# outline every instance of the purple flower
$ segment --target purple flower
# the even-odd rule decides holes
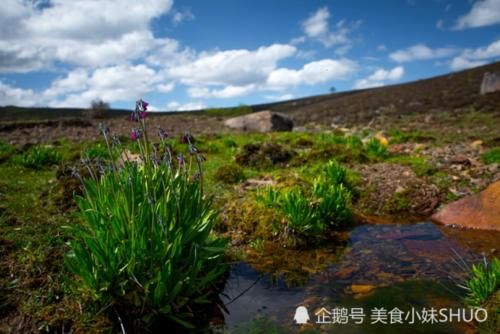
[[[162,128],[158,126],[158,136],[159,136],[161,140],[165,140],[168,136],[168,133]]]
[[[147,111],[147,107],[150,106],[148,105],[150,104],[145,101],[141,100],[142,102],[142,109],[145,111]]]
[[[140,111],[140,119],[145,119],[147,116],[147,112],[146,111],[142,111],[141,113]]]
[[[185,159],[183,155],[181,154],[177,156],[177,158],[179,165],[184,165],[185,163]]]
[[[141,133],[139,129],[134,128],[134,129],[131,130],[131,138],[134,142],[135,141],[140,138],[142,134]]]

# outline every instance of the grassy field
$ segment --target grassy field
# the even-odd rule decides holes
[[[282,193],[285,197],[293,192],[312,206],[315,181],[324,171],[325,164],[332,160],[342,169],[344,183],[349,185],[350,193],[347,207],[354,215],[353,224],[360,217],[373,216],[399,216],[409,221],[427,216],[437,208],[437,203],[429,203],[429,194],[417,195],[422,188],[433,189],[432,199],[442,204],[460,196],[453,189],[467,188],[471,192],[479,191],[499,175],[491,167],[498,163],[498,144],[489,137],[493,131],[473,134],[488,144],[480,149],[470,149],[468,141],[465,145],[472,159],[477,159],[483,168],[479,177],[483,179],[483,186],[471,183],[470,177],[455,178],[450,166],[440,163],[429,152],[446,148],[449,143],[457,140],[432,131],[416,131],[393,128],[383,133],[367,129],[355,129],[263,134],[215,134],[195,136],[195,144],[204,158],[204,185],[207,193],[214,198],[219,217],[215,230],[218,235],[231,239],[231,246],[228,253],[230,260],[241,259],[256,263],[272,247],[276,249],[308,247],[321,248],[323,238],[308,234],[291,224],[293,215],[285,209],[274,208],[263,200],[270,189]],[[71,284],[73,277],[64,265],[62,256],[69,251],[67,243],[72,237],[63,226],[80,224],[73,196],[80,191],[79,183],[68,174],[67,166],[78,166],[81,157],[98,158],[106,154],[104,141],[73,142],[62,140],[47,146],[26,146],[22,150],[5,143],[0,144],[0,251],[3,269],[0,275],[1,296],[0,303],[1,330],[19,326],[25,332],[40,330],[63,331],[70,328],[78,332],[100,332],[116,326],[116,320],[107,312],[98,312],[85,306]],[[386,181],[379,185],[376,178],[399,168],[409,179],[402,190]],[[176,137],[167,140],[173,152],[187,154],[185,145],[179,143]],[[468,118],[482,117],[483,126],[492,126],[491,116],[473,113]],[[137,144],[128,140],[125,145],[131,154],[139,152]],[[299,281],[309,273],[302,271],[288,278]],[[310,273],[322,269],[324,262],[306,269]],[[376,207],[372,205],[374,196],[380,198]]]

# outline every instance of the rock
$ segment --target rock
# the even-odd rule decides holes
[[[294,125],[292,119],[286,115],[270,111],[263,111],[261,112],[253,113],[246,115],[229,119],[224,122],[225,126],[236,130],[261,132],[280,131],[291,131]]]
[[[371,285],[354,285],[354,283],[351,287],[352,292],[355,294],[365,294],[369,293],[375,289],[375,286]]]
[[[480,94],[482,95],[493,92],[500,91],[500,74],[498,73],[491,73],[488,72],[484,73],[483,78],[480,89]]]
[[[483,146],[483,141],[481,140],[477,140],[473,141],[470,145],[470,147],[476,149],[481,148],[482,144]]]
[[[489,230],[495,230],[500,231],[500,181],[497,181],[481,192],[477,194],[460,199],[447,205],[439,212],[431,217],[434,222],[446,225],[454,225],[462,227]]]
[[[463,155],[456,155],[450,158],[450,162],[451,164],[464,165],[471,165],[469,158]]]

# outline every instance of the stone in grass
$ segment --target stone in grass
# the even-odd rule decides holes
[[[253,113],[246,115],[228,119],[223,123],[229,128],[242,131],[260,132],[283,131],[291,131],[294,125],[292,119],[288,116],[280,113],[269,111],[263,111],[261,112]]]
[[[466,197],[446,205],[439,212],[432,216],[432,221],[446,225],[450,225],[467,228],[487,230],[495,230],[500,231],[500,181],[497,181],[480,193]]]

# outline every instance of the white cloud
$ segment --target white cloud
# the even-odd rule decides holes
[[[195,17],[192,12],[188,9],[187,9],[180,11],[179,11],[175,9],[173,10],[172,11],[172,21],[174,25],[177,25],[185,21],[191,21],[195,19]]]
[[[470,12],[463,16],[457,19],[454,29],[459,30],[494,25],[500,23],[500,0],[481,0],[474,3]]]
[[[42,95],[46,99],[50,98],[48,105],[54,107],[88,107],[91,101],[97,98],[102,99],[107,102],[125,101],[134,100],[139,98],[154,90],[161,78],[154,70],[142,64],[133,66],[131,65],[120,65],[101,68],[97,69],[91,74],[86,74],[83,70],[79,69],[69,73],[67,77],[62,79],[56,80]]]
[[[395,51],[388,56],[393,60],[397,62],[408,62],[416,60],[427,60],[432,59],[445,58],[450,56],[457,52],[457,50],[453,48],[440,48],[432,49],[424,44],[416,44],[406,49]]]
[[[303,31],[307,37],[318,40],[326,47],[330,47],[339,45],[352,44],[349,35],[350,33],[361,25],[361,21],[357,21],[351,24],[346,24],[345,20],[341,20],[336,23],[333,30],[330,29],[329,23],[330,13],[327,7],[324,7],[319,9],[308,17],[302,24]]]
[[[323,83],[332,80],[338,80],[345,79],[350,74],[355,71],[357,67],[356,63],[350,60],[346,59],[335,60],[331,59],[323,59],[323,60],[311,62],[304,65],[301,69],[297,70],[284,68],[280,68],[273,71],[269,76],[267,80],[267,88],[279,90],[291,86],[303,84],[311,85],[319,83]]]
[[[178,102],[174,101],[167,104],[167,110],[170,111],[184,111],[199,110],[207,108],[206,105],[201,102],[190,102],[182,104]]]
[[[159,84],[156,86],[156,90],[159,92],[164,93],[168,93],[172,91],[175,87],[175,83],[173,82],[165,84]]]
[[[377,46],[377,51],[383,52],[387,51],[387,46],[383,44],[381,44]]]
[[[230,85],[225,87],[221,89],[210,89],[206,87],[192,87],[188,88],[188,93],[190,97],[197,98],[232,98],[247,95],[252,92],[256,90],[256,85],[251,84],[244,86],[234,86]]]
[[[377,70],[369,76],[365,78],[356,81],[354,88],[358,89],[362,89],[366,88],[383,86],[387,81],[392,82],[400,80],[403,76],[405,71],[403,66],[398,66],[390,70],[380,69]]]
[[[39,105],[40,103],[40,98],[33,90],[29,89],[24,89],[13,87],[0,81],[0,105],[30,106]]]
[[[490,59],[495,59],[496,57],[500,57],[500,39],[493,42],[487,46],[474,49],[466,49],[459,55],[452,60],[449,67],[453,70],[459,70],[478,66],[486,64]]]
[[[100,0],[89,1],[85,0],[52,0],[49,6],[38,6],[38,1],[26,1],[4,0],[0,2],[0,20],[2,24],[0,30],[0,72],[24,72],[39,69],[47,69],[56,61],[82,66],[97,67],[107,65],[123,64],[128,60],[135,59],[158,45],[150,29],[150,21],[169,12],[173,0],[150,0],[146,2],[140,2],[133,0],[118,0],[114,1]]]
[[[183,83],[192,86],[225,85],[230,86],[244,86],[265,81],[267,77],[276,67],[279,60],[289,57],[295,54],[296,48],[290,45],[274,44],[251,51],[244,49],[201,53],[196,60],[187,63],[183,65],[174,67],[168,70],[168,76],[179,80]]]

